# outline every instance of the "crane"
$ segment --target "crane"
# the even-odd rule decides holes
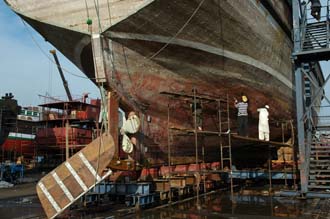
[[[56,50],[50,50],[50,52],[53,56],[57,66],[59,72],[62,80],[63,84],[65,90],[69,101],[73,101],[72,96],[69,89],[68,84],[65,78],[60,64],[56,53]]]

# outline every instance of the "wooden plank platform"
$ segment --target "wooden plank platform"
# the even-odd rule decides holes
[[[86,193],[98,183],[102,181],[106,177],[110,175],[112,171],[110,170],[103,174],[104,170],[110,162],[115,152],[115,147],[111,135],[107,134],[103,134],[62,164],[48,174],[39,181],[36,188],[39,199],[48,218],[54,218],[62,212],[72,204],[79,198]]]
[[[232,133],[231,135],[233,139],[235,139],[243,141],[256,143],[256,145],[267,145],[279,147],[292,147],[292,145],[285,143],[280,142],[268,141],[260,140],[257,138],[246,137],[235,134]]]

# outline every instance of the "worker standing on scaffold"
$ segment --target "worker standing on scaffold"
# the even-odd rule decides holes
[[[269,141],[270,132],[269,127],[269,117],[268,119],[269,114],[268,109],[269,111],[269,107],[270,106],[266,105],[262,108],[257,109],[257,110],[259,113],[259,125],[258,123],[259,139],[262,140]]]
[[[243,95],[242,96],[242,101],[238,102],[236,98],[235,101],[235,106],[238,110],[237,118],[238,128],[238,135],[247,137],[248,135],[247,131],[248,127],[248,100],[247,96]]]

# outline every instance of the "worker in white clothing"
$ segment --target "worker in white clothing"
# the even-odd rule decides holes
[[[269,113],[268,111],[269,107],[270,106],[266,105],[262,108],[257,109],[257,110],[259,113],[259,122],[258,126],[259,134],[259,139],[262,140],[269,141],[269,132],[270,134],[269,128],[269,124],[268,120]]]

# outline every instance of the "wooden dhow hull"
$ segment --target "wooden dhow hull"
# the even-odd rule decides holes
[[[267,104],[270,106],[270,116],[273,121],[288,120],[294,117],[294,91],[291,55],[292,51],[290,1],[258,0],[127,0],[120,1],[110,0],[100,0],[98,6],[92,3],[75,0],[41,2],[36,0],[5,0],[9,5],[27,22],[73,62],[91,79],[95,78],[93,54],[91,40],[92,34],[101,33],[105,40],[106,47],[101,51],[109,57],[105,60],[105,76],[109,84],[109,89],[116,90],[124,106],[130,106],[130,110],[140,111],[146,117],[151,115],[152,121],[142,127],[145,138],[144,146],[149,148],[147,156],[163,162],[166,157],[168,141],[167,122],[169,97],[159,94],[164,91],[171,92],[190,92],[194,87],[199,92],[218,97],[229,95],[231,118],[235,118],[233,99],[245,94],[249,97],[250,126],[249,135],[257,138],[257,109]],[[170,111],[170,125],[181,128],[193,128],[193,122],[188,102],[173,101]],[[172,150],[178,152],[177,156],[189,157],[194,155],[193,138],[178,139]],[[271,140],[282,139],[281,130],[273,123],[271,129]],[[219,143],[214,139],[210,139],[205,141],[210,152],[219,150]],[[212,116],[204,120],[205,129],[214,130],[218,128]],[[210,153],[209,159],[218,159],[218,153]],[[93,21],[92,25],[85,24],[88,17]],[[232,131],[236,126],[235,121],[231,121]]]

